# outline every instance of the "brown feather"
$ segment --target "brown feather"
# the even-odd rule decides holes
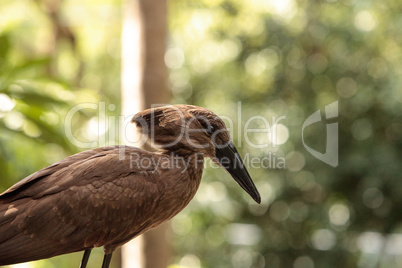
[[[199,186],[203,169],[204,156],[215,158],[215,146],[221,144],[229,144],[230,138],[223,122],[213,113],[200,107],[185,105],[177,105],[146,110],[134,116],[132,120],[139,128],[157,146],[158,152],[154,153],[133,147],[125,146],[104,147],[78,153],[50,166],[36,172],[17,183],[0,195],[0,265],[5,265],[53,257],[54,256],[103,246],[106,254],[110,254],[119,246],[170,219],[182,210],[194,196]],[[217,130],[213,135],[207,131],[210,126]],[[259,201],[255,187],[249,189],[255,189],[254,198]],[[246,171],[242,173],[248,175]]]
[[[168,169],[162,170],[150,161],[148,169],[144,169],[129,163],[145,159],[161,159],[169,156],[155,154],[133,147],[122,146],[100,148],[75,155],[29,176],[0,196],[0,266],[23,261],[41,259],[94,247],[103,246],[112,251],[117,247],[150,228],[156,226],[172,217],[185,207],[195,193],[201,178],[202,164],[192,179],[185,178],[187,173],[177,176],[182,170]],[[183,203],[166,202],[173,197],[184,199]],[[125,159],[119,160],[119,150],[125,150]],[[179,184],[181,176],[189,184]],[[48,248],[48,244],[54,245]]]

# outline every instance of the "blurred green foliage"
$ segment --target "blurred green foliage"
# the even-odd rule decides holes
[[[2,179],[0,189],[4,190],[12,183],[39,168],[52,163],[79,150],[66,138],[64,122],[67,112],[76,105],[85,102],[97,103],[100,99],[106,102],[119,103],[119,67],[118,59],[120,54],[119,41],[119,2],[111,1],[112,11],[101,12],[104,7],[88,2],[88,6],[80,6],[78,0],[62,4],[57,1],[2,1],[0,5],[2,12],[2,19],[0,25],[0,139],[1,147],[0,175]],[[89,119],[96,115],[95,110],[81,109],[73,118],[72,130],[77,139],[85,139]],[[86,13],[85,20],[77,17],[70,18],[80,13]],[[98,23],[101,16],[110,20],[102,24]],[[57,14],[59,18],[55,20],[52,14]],[[107,23],[113,18],[117,23]],[[96,26],[88,23],[96,21]]]
[[[54,163],[82,149],[75,147],[67,137],[65,119],[71,108],[82,103],[97,103],[101,100],[107,103],[114,103],[117,107],[114,112],[118,115],[120,92],[120,66],[119,62],[120,52],[119,38],[120,34],[120,1],[104,1],[103,6],[93,1],[87,1],[84,6],[78,1],[13,1],[5,0],[0,3],[1,16],[0,27],[0,193],[19,180],[41,168]],[[82,141],[94,141],[91,127],[97,118],[97,111],[93,109],[81,109],[72,117],[71,131],[76,139]],[[82,253],[74,254],[33,263],[39,267],[68,267],[77,266]],[[92,257],[95,263],[101,263],[104,252],[100,249],[95,251]]]
[[[248,168],[262,194],[262,205],[256,205],[220,170],[208,169],[195,200],[172,224],[177,237],[173,241],[180,252],[189,254],[177,262],[184,264],[200,263],[202,267],[396,267],[402,266],[401,236],[402,184],[402,92],[400,85],[402,70],[400,1],[371,1],[345,0],[319,1],[269,0],[263,1],[205,0],[201,1],[172,1],[170,22],[171,38],[167,54],[172,92],[176,103],[192,103],[203,106],[234,119],[234,139],[242,153],[261,158],[275,154],[276,159],[285,158],[287,169]],[[313,125],[304,131],[306,144],[318,151],[325,153],[326,123],[339,123],[339,165],[334,168],[313,157],[304,147],[302,141],[302,124],[310,115],[334,101],[339,103],[339,117]],[[281,123],[286,127],[289,137],[284,144],[259,149],[246,145],[244,132],[239,138],[238,126],[244,127],[247,120],[254,115],[262,115],[272,124],[271,116],[287,116]],[[250,133],[250,140],[264,140],[263,133]],[[237,102],[241,102],[242,117],[239,121]]]
[[[187,103],[206,107],[225,117],[231,128],[233,139],[243,157],[249,160],[270,158],[270,168],[247,167],[262,195],[262,205],[256,205],[232,180],[224,171],[209,164],[196,197],[184,211],[173,220],[169,236],[176,251],[171,267],[232,267],[237,268],[260,267],[402,267],[402,176],[402,93],[400,86],[402,71],[402,24],[400,13],[402,5],[399,1],[328,0],[324,1],[284,0],[200,0],[196,1],[170,1],[169,28],[169,45],[165,56],[174,103]],[[0,4],[2,16],[0,30],[0,191],[5,189],[21,178],[78,150],[66,138],[63,119],[70,108],[80,103],[104,101],[116,105],[115,115],[119,112],[121,0],[63,1],[58,10],[62,17],[56,22],[50,19],[50,1],[19,1],[3,0]],[[339,123],[339,165],[334,168],[315,158],[302,146],[302,123],[312,114],[335,101],[339,103],[339,117],[312,125],[303,132],[306,143],[317,151],[324,152],[326,141],[326,123]],[[281,142],[274,144],[271,137],[262,132],[244,133],[245,122],[257,115],[266,118],[271,125],[283,115],[277,130]],[[90,130],[96,111],[90,110],[78,114],[73,123],[73,132],[81,139],[91,139]],[[64,256],[39,263],[59,267],[69,267],[79,262],[80,254],[71,262]],[[263,129],[262,121],[255,120],[248,126]],[[276,165],[281,159],[285,159],[286,169]],[[253,147],[266,141],[270,144],[262,148]]]

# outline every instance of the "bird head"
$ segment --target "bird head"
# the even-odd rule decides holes
[[[166,152],[171,152],[180,155],[189,155],[195,153],[200,153],[207,157],[209,157],[216,163],[224,168],[245,191],[258,203],[261,201],[260,196],[236,148],[230,138],[229,134],[223,121],[216,115],[212,112],[204,108],[190,105],[171,105],[149,109],[136,114],[132,119],[141,133],[147,137],[147,141],[156,149]]]

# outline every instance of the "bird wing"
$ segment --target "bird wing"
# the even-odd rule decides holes
[[[146,213],[153,205],[153,201],[162,190],[163,184],[157,185],[156,180],[155,163],[151,162],[152,154],[134,147],[105,147],[77,154],[33,174],[11,188],[0,196],[0,265],[9,264],[41,259],[107,244],[111,239],[118,239],[123,240],[124,231],[135,233],[131,228],[144,228]],[[123,156],[120,150],[124,150]]]
[[[5,198],[9,198],[10,196],[15,195],[19,192],[29,187],[33,184],[50,175],[64,168],[68,167],[72,164],[87,160],[89,158],[103,153],[104,154],[109,151],[116,149],[115,145],[110,147],[103,147],[90,150],[78,153],[68,157],[60,161],[42,169],[26,177],[18,182],[2,193],[0,195],[0,200]]]

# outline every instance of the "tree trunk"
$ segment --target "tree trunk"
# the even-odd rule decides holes
[[[167,4],[165,0],[126,0],[124,8],[124,12],[122,38],[122,114],[128,118],[140,111],[157,104],[166,104],[169,100],[169,96],[167,86],[167,73],[164,61],[164,55],[166,46],[167,24],[166,18],[167,12]],[[129,268],[166,268],[170,255],[170,247],[167,241],[165,233],[167,228],[167,224],[166,224],[141,236],[131,241],[122,248],[122,267]],[[124,142],[129,145],[136,133],[133,129],[122,129]],[[122,127],[127,127],[124,123]]]

